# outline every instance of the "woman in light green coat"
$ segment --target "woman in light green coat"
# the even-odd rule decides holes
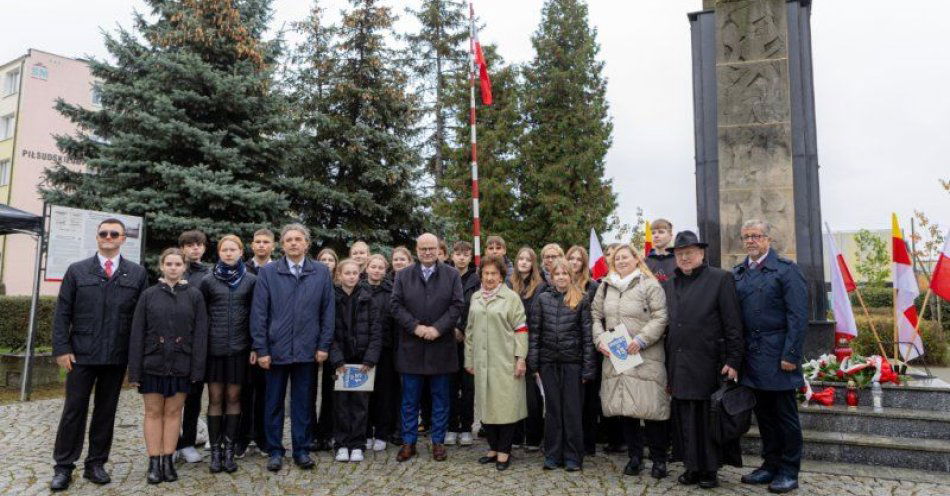
[[[481,420],[489,443],[489,452],[478,460],[483,464],[494,462],[497,470],[506,470],[510,464],[510,455],[516,423],[527,417],[525,378],[528,337],[525,313],[521,298],[504,284],[507,268],[501,257],[488,256],[483,259],[480,267],[481,289],[472,296],[467,322],[465,342],[465,367],[467,372],[474,375],[476,413]]]

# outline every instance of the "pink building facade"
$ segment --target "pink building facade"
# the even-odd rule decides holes
[[[53,108],[58,98],[93,109],[98,108],[98,94],[95,82],[85,61],[30,49],[26,55],[0,66],[0,203],[25,211],[42,215],[43,205],[38,190],[43,181],[44,170],[58,161],[68,162],[56,146],[55,135],[75,134],[76,127]],[[31,294],[35,259],[35,240],[25,235],[0,236],[0,279],[8,295],[26,295]],[[56,294],[60,284],[56,282],[42,282],[41,294]]]

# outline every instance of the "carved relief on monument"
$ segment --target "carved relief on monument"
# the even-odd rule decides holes
[[[743,260],[746,255],[744,247],[739,237],[742,223],[751,219],[767,220],[772,226],[773,247],[785,256],[795,260],[794,201],[793,187],[762,189],[757,188],[725,191],[720,192],[721,267],[731,267]]]
[[[734,127],[720,127],[718,131],[719,187],[721,191],[736,189],[764,189],[793,187],[793,169],[791,149],[791,132],[788,124],[774,124],[770,125]]]
[[[718,25],[718,39],[717,64],[754,61],[787,57],[787,23],[785,11],[785,0],[719,0],[716,4],[716,17]]]
[[[719,94],[718,126],[727,126],[753,124],[763,124],[790,121],[790,112],[787,59],[783,59],[734,65],[717,65],[717,90]]]

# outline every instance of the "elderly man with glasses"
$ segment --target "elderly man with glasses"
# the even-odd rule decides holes
[[[763,465],[753,472],[742,477],[742,482],[748,484],[768,484],[769,492],[784,493],[799,487],[797,481],[802,451],[802,432],[797,408],[796,389],[804,385],[801,368],[803,342],[808,323],[808,295],[806,281],[800,269],[794,262],[779,255],[771,245],[771,226],[762,220],[749,220],[741,227],[741,237],[748,255],[744,261],[732,268],[740,300],[745,331],[746,352],[741,383],[752,388],[756,397],[755,413],[761,434]]]

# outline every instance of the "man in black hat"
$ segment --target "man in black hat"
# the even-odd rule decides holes
[[[681,447],[686,472],[679,477],[679,483],[686,485],[697,484],[704,489],[718,486],[717,472],[722,463],[741,466],[741,453],[737,442],[726,446],[718,446],[713,443],[709,427],[710,397],[719,387],[723,378],[736,380],[744,353],[742,321],[732,273],[708,265],[705,260],[706,243],[701,242],[693,231],[684,231],[677,234],[673,248],[677,264],[674,277],[664,283],[668,302],[667,366],[669,387],[672,395],[672,419],[676,441]]]

